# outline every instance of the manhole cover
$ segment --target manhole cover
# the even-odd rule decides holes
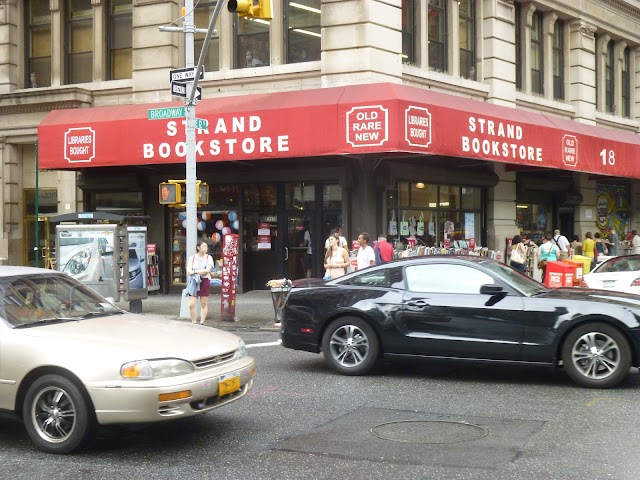
[[[484,428],[477,425],[463,422],[441,421],[399,421],[382,424],[374,427],[370,430],[373,435],[379,438],[396,442],[430,444],[443,444],[464,442],[481,439],[488,435],[488,431]]]

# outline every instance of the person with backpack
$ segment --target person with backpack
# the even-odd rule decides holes
[[[374,251],[377,265],[387,262],[393,259],[394,251],[392,245],[387,241],[386,236],[380,235],[374,247]]]

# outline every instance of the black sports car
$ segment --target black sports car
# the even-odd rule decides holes
[[[615,386],[627,376],[631,366],[640,366],[640,296],[600,290],[577,288],[550,289],[501,263],[484,257],[447,255],[414,257],[367,268],[325,283],[321,281],[297,283],[288,295],[283,311],[281,338],[284,347],[324,354],[326,361],[340,374],[357,375],[368,373],[380,357],[426,357],[477,361],[521,363],[562,367],[575,382],[585,387],[606,388]]]

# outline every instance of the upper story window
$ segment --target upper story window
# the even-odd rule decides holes
[[[270,52],[269,41],[270,21],[261,19],[253,19],[245,18],[234,15],[234,29],[236,38],[235,53],[235,61],[234,68],[243,68],[270,65]]]
[[[614,41],[609,41],[606,48],[605,71],[605,111],[609,113],[614,113],[615,96],[614,89]]]
[[[33,88],[38,87],[46,87],[51,85],[51,13],[49,7],[49,0],[29,0],[25,6],[26,20],[26,55],[27,55],[25,72],[26,76],[25,81],[25,85]]]
[[[563,53],[564,49],[564,22],[560,21],[556,21],[552,42],[552,58],[553,80],[553,93],[554,99],[564,100],[564,57]]]
[[[67,0],[67,23],[68,27],[66,51],[67,83],[71,84],[89,82],[93,82],[93,8],[90,0]]]
[[[460,77],[475,79],[476,62],[475,59],[476,55],[475,30],[475,0],[458,0],[459,10],[459,44],[460,66]]]
[[[205,1],[201,0],[195,7],[194,12],[194,21],[196,28],[200,28],[207,29],[214,11],[216,1]],[[219,54],[219,33],[214,33],[210,39],[208,44],[208,48],[203,63],[205,71],[218,71],[220,67]],[[204,44],[205,34],[195,33],[194,38],[194,64],[197,64]]]
[[[428,9],[428,58],[429,68],[445,72],[447,69],[447,0],[429,0]]]
[[[111,0],[109,7],[109,12],[107,20],[108,28],[109,61],[107,78],[111,80],[124,79],[128,79],[132,77],[132,0]]]
[[[542,35],[542,22],[543,18],[541,12],[537,11],[532,15],[531,38],[530,52],[531,58],[531,93],[544,94],[544,76],[543,65],[544,61]]]
[[[414,0],[402,0],[402,59],[403,63],[415,63],[415,51],[414,47],[415,43],[415,4]]]
[[[294,63],[320,60],[321,54],[321,0],[295,0],[297,1],[287,1],[285,18],[286,22],[286,41],[287,63]]]
[[[621,94],[622,102],[621,108],[622,108],[621,114],[625,117],[630,117],[630,73],[629,69],[630,63],[630,48],[626,47],[624,50],[622,60],[622,64],[621,66],[622,70],[621,74],[622,90]]]

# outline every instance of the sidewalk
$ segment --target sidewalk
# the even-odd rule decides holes
[[[237,296],[236,303],[236,322],[220,321],[220,294],[211,294],[209,298],[206,325],[226,329],[230,327],[277,331],[278,327],[274,327],[275,313],[270,290],[254,290]],[[142,300],[142,314],[155,315],[176,320],[191,321],[187,318],[180,318],[181,294],[160,294],[150,293],[149,298]],[[129,311],[129,302],[117,302],[118,307]]]

